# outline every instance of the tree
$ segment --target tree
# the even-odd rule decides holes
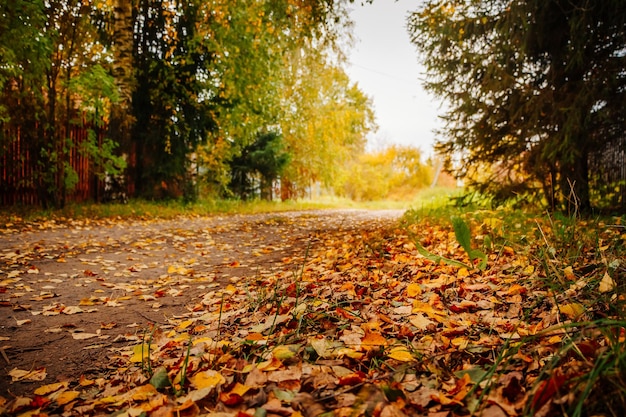
[[[231,177],[229,189],[241,198],[246,199],[259,195],[263,200],[273,200],[273,187],[275,182],[279,177],[290,160],[290,155],[284,151],[284,145],[280,134],[274,131],[258,132],[255,142],[243,148],[241,154],[230,160],[230,173]]]
[[[72,190],[78,178],[70,163],[71,154],[78,148],[70,136],[71,127],[81,122],[76,110],[82,97],[71,86],[75,78],[91,70],[98,60],[104,58],[91,21],[91,7],[85,2],[74,0],[57,0],[44,2],[36,1],[0,2],[0,48],[1,54],[0,85],[2,89],[2,101],[6,106],[0,109],[0,117],[7,127],[7,131],[16,132],[3,139],[3,148],[19,139],[21,154],[8,169],[31,173],[30,177],[17,186],[23,190],[34,189],[44,206],[64,206],[68,191]]]
[[[288,63],[283,102],[284,114],[280,122],[281,130],[285,138],[286,148],[292,157],[292,161],[286,169],[282,178],[283,198],[287,198],[303,195],[305,191],[315,183],[331,188],[336,185],[342,167],[363,152],[367,133],[376,129],[371,101],[348,77],[340,66],[329,62],[328,57],[318,50],[310,47],[301,49]]]
[[[354,200],[372,201],[384,199],[407,200],[412,199],[418,190],[427,186],[432,182],[432,169],[424,164],[419,149],[409,146],[392,145],[378,151],[364,153],[345,167],[345,172],[341,175],[343,179],[341,188],[337,192]]]
[[[591,210],[589,159],[591,154],[602,150],[606,144],[623,138],[624,126],[623,108],[626,101],[626,53],[626,13],[620,1],[558,0],[511,1],[507,0],[478,0],[448,1],[430,0],[409,18],[409,29],[428,72],[427,89],[447,100],[450,106],[444,118],[448,124],[436,148],[449,157],[460,156],[460,172],[467,174],[489,165],[493,169],[489,175],[474,175],[473,182],[479,189],[499,199],[505,199],[542,190],[549,207],[585,211]]]

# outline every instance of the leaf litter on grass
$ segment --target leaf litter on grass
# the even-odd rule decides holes
[[[486,416],[554,415],[575,401],[570,392],[606,349],[625,341],[623,322],[595,322],[590,320],[608,312],[603,306],[588,304],[588,290],[600,285],[598,293],[605,294],[615,290],[615,281],[572,270],[552,257],[548,268],[542,268],[531,246],[505,243],[486,252],[487,262],[483,270],[471,267],[472,257],[466,237],[460,245],[452,229],[425,221],[403,227],[373,227],[369,230],[323,231],[312,237],[316,242],[303,265],[294,265],[291,272],[246,277],[223,288],[209,289],[183,315],[168,318],[168,322],[145,330],[143,338],[133,345],[111,351],[112,364],[118,369],[106,378],[40,386],[33,396],[4,400],[3,411],[12,414],[115,415],[252,416],[297,416],[312,417],[327,413],[337,416],[445,416],[478,414]],[[568,289],[562,293],[545,284],[553,278],[546,273],[549,268],[560,271]],[[436,262],[422,255],[417,245],[430,252],[461,263]],[[493,233],[492,222],[484,221],[480,226]],[[624,238],[614,233],[606,239],[617,241]]]

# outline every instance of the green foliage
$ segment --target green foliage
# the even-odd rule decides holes
[[[229,185],[230,190],[236,195],[245,200],[258,195],[267,200],[273,200],[272,189],[274,184],[290,160],[290,155],[284,151],[282,136],[274,131],[258,133],[254,142],[244,147],[240,154],[230,161],[230,173],[231,179]]]
[[[481,260],[478,266],[479,270],[485,270],[487,263],[487,255],[479,250],[471,248],[471,232],[466,222],[459,216],[453,216],[451,219],[457,241],[465,251],[472,262],[477,259]]]
[[[427,250],[419,241],[419,237],[409,230],[408,227],[406,229],[410,236],[418,251],[421,255],[437,264],[442,263],[470,270],[474,268],[473,261],[478,259],[481,261],[477,266],[480,271],[484,270],[487,265],[487,255],[481,251],[476,249],[472,249],[471,244],[471,233],[469,228],[465,221],[459,216],[452,216],[451,220],[455,235],[457,241],[464,250],[470,259],[471,265],[466,263],[435,254]]]
[[[626,43],[626,13],[620,1],[608,1],[592,5],[588,2],[572,2],[535,0],[523,2],[495,1],[448,1],[432,0],[423,3],[410,19],[410,32],[428,70],[427,89],[448,101],[449,107],[444,118],[447,124],[438,144],[438,151],[452,159],[461,157],[460,161],[449,161],[472,186],[501,200],[519,196],[537,199],[543,194],[543,203],[550,208],[581,212],[591,209],[590,180],[596,174],[588,167],[592,155],[603,159],[602,151],[613,152],[618,143],[622,143],[626,120],[622,111],[626,97],[626,80],[621,74]]]

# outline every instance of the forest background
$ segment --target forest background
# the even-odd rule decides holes
[[[424,161],[418,148],[396,146],[365,153],[366,135],[377,128],[371,101],[347,76],[342,67],[351,37],[347,3],[319,1],[228,2],[222,1],[93,1],[64,1],[42,2],[2,2],[0,43],[3,63],[0,73],[2,91],[0,148],[3,206],[18,203],[62,207],[69,201],[93,200],[97,202],[134,197],[153,199],[216,197],[291,199],[319,194],[319,190],[358,200],[410,196],[433,181],[432,161]]]

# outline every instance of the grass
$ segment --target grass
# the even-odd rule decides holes
[[[626,217],[600,217],[583,219],[555,213],[530,212],[503,208],[492,210],[481,208],[460,208],[443,205],[410,209],[405,215],[403,224],[430,224],[445,225],[452,231],[451,218],[458,215],[471,225],[473,241],[482,242],[483,249],[490,254],[493,261],[506,246],[518,254],[523,254],[536,269],[534,287],[546,293],[547,303],[552,304],[561,317],[561,344],[549,347],[546,340],[555,335],[554,330],[525,337],[500,352],[489,371],[489,381],[495,381],[515,369],[515,356],[521,351],[532,352],[538,349],[552,349],[552,353],[539,369],[530,399],[524,411],[525,416],[535,415],[541,408],[552,407],[551,414],[578,416],[594,415],[621,416],[626,410],[626,231]],[[524,306],[524,310],[530,312],[539,306]],[[547,314],[555,314],[545,307]]]
[[[60,209],[43,209],[36,207],[17,206],[0,208],[0,224],[10,224],[27,222],[56,221],[62,222],[68,219],[82,220],[87,219],[93,220],[104,219],[151,219],[156,218],[169,219],[181,216],[208,216],[222,214],[251,214],[275,212],[328,209],[336,208],[353,209],[407,209],[413,205],[428,207],[441,204],[446,201],[449,196],[459,192],[455,189],[435,188],[422,190],[413,201],[380,201],[356,202],[348,199],[330,196],[323,196],[313,200],[309,199],[283,201],[269,201],[255,200],[251,201],[208,199],[202,199],[192,203],[185,203],[179,200],[161,201],[152,201],[136,199],[130,200],[127,204],[113,203],[102,204],[90,203],[71,203]]]

